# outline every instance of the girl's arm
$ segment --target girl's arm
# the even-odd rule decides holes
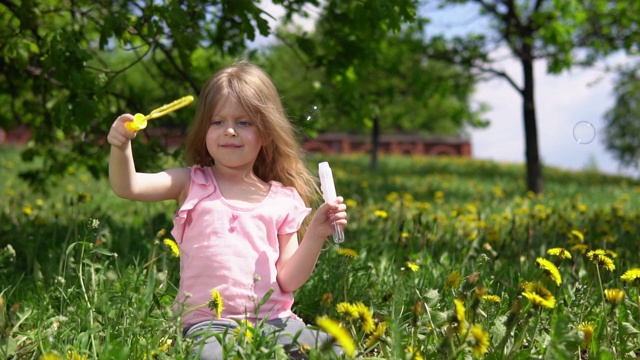
[[[123,125],[128,121],[134,120],[131,114],[122,114],[113,124],[107,138],[111,146],[109,162],[109,178],[112,189],[116,195],[126,199],[142,201],[158,201],[174,199],[181,202],[187,194],[190,181],[190,171],[185,168],[178,168],[170,169],[156,173],[140,173],[136,171],[132,152],[131,141],[138,133],[129,131]]]
[[[339,225],[343,227],[347,225],[347,219],[346,206],[343,202],[343,197],[337,197],[334,202],[322,204],[315,213],[304,235],[302,242],[298,245],[297,235],[295,233],[282,235],[279,236],[280,248],[280,255],[276,265],[278,270],[277,281],[283,291],[288,292],[293,292],[303,285],[309,278],[316,264],[319,254],[323,247],[325,239],[332,234],[334,221]]]

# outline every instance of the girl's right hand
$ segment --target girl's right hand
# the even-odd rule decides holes
[[[133,115],[129,114],[122,114],[114,121],[107,137],[108,143],[117,148],[123,150],[129,145],[130,141],[136,137],[137,132],[132,132],[125,128],[125,123],[133,120]]]

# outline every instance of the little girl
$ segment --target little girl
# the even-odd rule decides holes
[[[276,331],[278,341],[295,357],[301,356],[300,346],[317,346],[330,340],[327,334],[310,329],[292,312],[293,292],[305,283],[311,274],[326,239],[332,232],[334,222],[343,227],[347,224],[346,206],[340,196],[333,202],[321,204],[308,224],[301,242],[297,235],[305,219],[311,212],[308,204],[320,194],[315,179],[305,165],[303,154],[281,103],[279,94],[269,76],[257,66],[242,61],[219,71],[205,83],[199,98],[195,118],[186,138],[185,155],[188,167],[168,169],[157,173],[136,173],[130,141],[137,135],[124,127],[125,123],[133,119],[132,114],[123,114],[116,119],[108,135],[110,145],[109,178],[113,192],[123,198],[141,201],[177,200],[179,208],[175,216],[172,234],[180,247],[180,282],[175,309],[184,309],[182,318],[185,337],[208,330],[218,335],[198,339],[203,345],[196,349],[201,359],[223,359],[225,355],[219,340],[227,335],[232,336],[240,321],[265,322],[267,331]],[[217,311],[206,306],[214,295],[221,297],[222,311]],[[268,293],[268,300],[261,304]]]

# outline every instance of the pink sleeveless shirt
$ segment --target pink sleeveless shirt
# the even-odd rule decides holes
[[[193,166],[191,170],[191,180],[189,194],[173,220],[174,226],[172,233],[180,248],[180,283],[175,306],[183,305],[183,326],[210,320],[254,319],[296,317],[292,312],[293,293],[281,291],[276,279],[276,262],[279,256],[278,235],[294,233],[299,230],[303,220],[310,212],[295,189],[274,181],[270,181],[270,190],[262,202],[238,207],[227,202],[220,192],[211,168],[207,167]],[[224,309],[219,319],[207,306],[213,289],[217,289],[221,295]],[[264,296],[273,288],[273,293],[267,302],[258,307]]]

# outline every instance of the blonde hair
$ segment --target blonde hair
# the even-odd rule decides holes
[[[216,72],[205,84],[200,94],[194,120],[187,134],[185,145],[185,158],[188,165],[213,166],[214,162],[206,147],[206,135],[213,115],[218,107],[229,98],[238,102],[257,128],[263,144],[254,165],[253,171],[260,179],[266,182],[273,180],[296,189],[307,206],[311,206],[311,201],[316,199],[320,192],[315,178],[306,166],[302,149],[295,135],[295,130],[289,120],[280,99],[280,96],[270,76],[259,67],[246,61],[239,61]]]

